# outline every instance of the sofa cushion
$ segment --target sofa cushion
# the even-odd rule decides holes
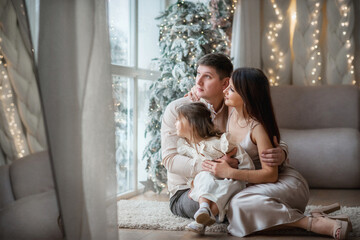
[[[281,129],[281,139],[288,143],[290,164],[296,168],[306,179],[312,188],[360,188],[360,182],[360,133],[356,129],[346,128],[332,128],[328,129],[300,130]]]
[[[53,179],[50,164],[48,153],[49,152],[45,151],[28,155],[20,159],[15,160],[10,166],[10,176],[13,192],[15,199],[19,199],[27,196],[44,192],[54,189]]]
[[[46,192],[26,197],[25,197],[10,204],[0,211],[0,239],[5,240],[11,240],[22,239],[33,240],[37,239],[50,240],[62,239],[62,235],[57,223],[57,219],[59,215],[55,191],[53,190]]]
[[[307,129],[330,128],[352,128],[360,130],[360,94],[359,87],[355,86],[339,85],[341,86],[280,86],[271,88],[271,94],[276,115],[278,124],[280,128],[295,129]]]

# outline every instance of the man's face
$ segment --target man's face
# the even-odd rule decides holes
[[[220,96],[223,96],[223,91],[227,86],[227,84],[228,78],[220,79],[220,78],[215,69],[215,68],[208,66],[200,65],[197,69],[196,84],[197,96],[206,100],[210,101],[214,98],[216,98]]]

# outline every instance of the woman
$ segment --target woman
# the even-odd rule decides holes
[[[258,153],[275,146],[280,138],[279,130],[276,122],[271,100],[269,83],[267,78],[261,70],[252,68],[239,68],[233,72],[228,88],[224,89],[225,97],[225,104],[230,107],[227,130],[230,134],[230,140],[239,144],[250,155],[257,170],[242,170],[231,168],[224,160],[203,162],[203,168],[218,177],[246,181],[253,184],[232,197],[228,214],[229,225],[228,230],[233,235],[241,237],[260,231],[277,228],[294,227],[302,228],[317,233],[332,236],[336,239],[345,239],[348,228],[348,222],[330,219],[324,214],[314,214],[309,217],[303,214],[309,198],[309,190],[307,182],[300,174],[287,164],[280,168],[268,166],[261,161]]]

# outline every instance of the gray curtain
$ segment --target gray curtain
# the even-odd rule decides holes
[[[232,33],[231,56],[233,59],[234,69],[241,67],[252,67],[261,68],[261,35],[260,31],[261,27],[260,17],[261,11],[261,5],[259,0],[254,0],[250,1],[246,0],[239,0],[236,5],[236,8],[233,21]]]
[[[112,81],[110,73],[110,61],[106,1],[88,0],[65,1],[51,0],[44,0],[40,2],[39,73],[41,94],[44,102],[44,110],[49,138],[49,146],[52,157],[56,182],[65,231],[67,239],[117,239],[117,223],[115,161],[115,134],[112,92]]]

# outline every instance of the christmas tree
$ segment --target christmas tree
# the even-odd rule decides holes
[[[207,6],[202,3],[195,3],[184,1],[180,1],[172,5],[156,19],[162,20],[159,25],[160,31],[159,40],[160,56],[157,60],[161,73],[161,77],[151,85],[150,89],[151,93],[149,108],[149,121],[146,128],[146,134],[151,134],[151,140],[145,148],[143,160],[147,161],[147,165],[148,179],[147,184],[153,182],[155,191],[160,193],[165,186],[167,181],[166,170],[161,163],[161,136],[160,132],[162,116],[167,105],[174,100],[183,97],[195,83],[196,69],[196,64],[199,58],[206,54],[214,52],[229,53],[229,41],[227,36],[221,26],[214,26],[211,22],[212,14]]]

